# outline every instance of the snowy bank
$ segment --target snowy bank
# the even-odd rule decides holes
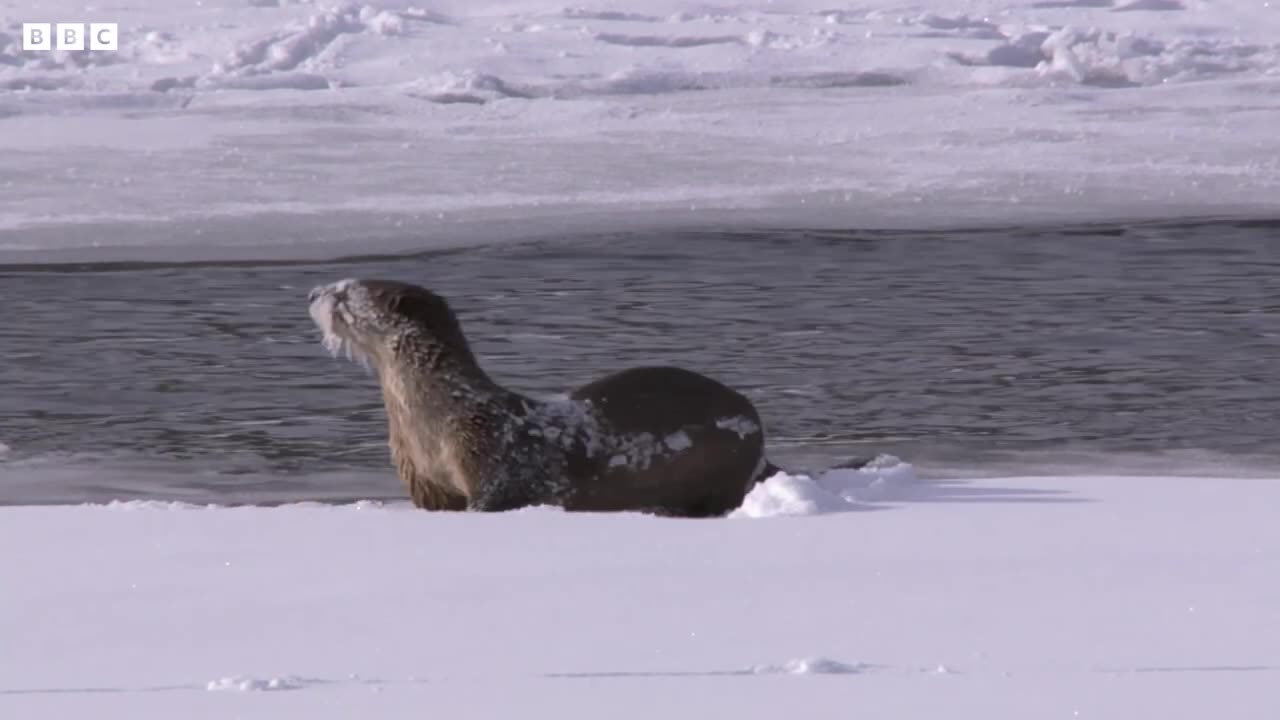
[[[1280,212],[1280,171],[1273,121],[1280,108],[1280,14],[1274,2],[941,0],[912,6],[880,0],[844,7],[821,0],[747,1],[721,6],[678,0],[626,4],[480,1],[331,3],[225,0],[183,4],[153,0],[110,8],[55,0],[0,7],[0,259],[308,256],[424,247],[624,226],[742,225],[925,227]],[[67,19],[120,23],[119,52],[30,52],[21,46],[21,23]]]
[[[913,466],[891,455],[879,455],[866,464],[856,469],[837,468],[818,473],[815,478],[802,473],[780,472],[760,483],[747,495],[741,507],[729,516],[756,518],[780,516],[810,515],[859,509],[859,503],[892,500],[910,496],[915,488],[917,477]]]
[[[670,520],[637,515],[575,515],[540,508],[494,516],[422,513],[401,505],[211,508],[153,503],[0,509],[0,619],[0,713],[12,718],[261,717],[508,717],[775,717],[802,711],[806,717],[985,718],[1274,718],[1276,711],[1280,530],[1274,517],[1280,478],[1014,477],[962,482],[915,482],[893,502],[863,502],[874,511],[766,520]]]

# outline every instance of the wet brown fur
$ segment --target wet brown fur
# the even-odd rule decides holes
[[[503,510],[544,503],[582,511],[643,511],[666,515],[696,517],[722,515],[739,506],[748,490],[772,467],[763,460],[763,433],[756,410],[744,396],[703,375],[672,367],[633,368],[605,377],[574,390],[570,398],[590,407],[602,435],[612,440],[650,435],[661,440],[676,435],[689,439],[689,447],[648,453],[648,465],[637,467],[613,462],[616,453],[591,449],[592,435],[570,423],[562,429],[581,434],[554,442],[543,436],[539,402],[501,388],[481,370],[444,298],[421,288],[401,283],[367,280],[359,283],[382,323],[394,327],[358,348],[378,373],[388,420],[388,442],[395,467],[416,507],[431,510]],[[726,416],[752,422],[757,430],[746,434],[717,426]]]

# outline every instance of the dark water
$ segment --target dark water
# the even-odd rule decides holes
[[[134,266],[0,266],[0,444],[0,503],[59,502],[149,497],[236,503],[400,496],[387,462],[382,413],[374,382],[362,369],[326,356],[306,312],[308,288],[348,276],[396,277],[432,286],[452,300],[491,374],[519,390],[549,394],[626,365],[671,362],[707,372],[747,392],[763,410],[775,457],[810,468],[852,454],[888,451],[933,472],[1058,471],[1105,472],[1121,465],[1175,471],[1266,472],[1280,467],[1280,222],[1226,222],[1211,224],[936,233],[870,232],[734,232],[592,237],[385,258],[302,264]]]

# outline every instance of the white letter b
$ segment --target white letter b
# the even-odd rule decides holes
[[[84,28],[83,24],[79,23],[58,23],[56,27],[57,29],[57,50],[85,50]]]
[[[23,49],[27,51],[48,51],[52,49],[51,25],[47,23],[23,23]]]

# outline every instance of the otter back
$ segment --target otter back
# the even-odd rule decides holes
[[[566,509],[602,511],[617,510],[644,510],[667,515],[695,517],[721,515],[739,506],[764,465],[764,436],[758,412],[746,397],[709,377],[681,368],[662,366],[627,369],[580,387],[569,396],[574,400],[590,405],[611,435],[610,450],[585,463],[571,463],[569,472],[590,474],[573,478],[574,493],[563,502]]]

